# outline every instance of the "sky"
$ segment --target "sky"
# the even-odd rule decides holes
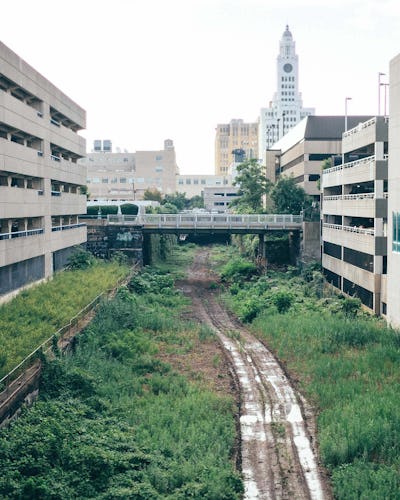
[[[129,151],[163,149],[164,139],[173,139],[181,174],[214,174],[214,142],[216,125],[238,117],[250,122],[257,121],[261,107],[267,106],[276,89],[276,62],[280,39],[287,23],[292,33],[299,59],[299,87],[305,107],[315,107],[318,115],[344,115],[345,98],[349,96],[348,114],[368,115],[378,113],[378,72],[386,73],[380,80],[388,83],[389,61],[400,52],[400,4],[396,0],[88,0],[20,0],[4,2],[1,7],[0,40],[87,111],[87,129],[81,133],[87,140],[87,150],[91,151],[94,139],[111,139],[114,146]],[[385,87],[381,87],[381,108],[383,112]]]

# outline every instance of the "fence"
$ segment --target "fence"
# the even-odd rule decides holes
[[[12,385],[22,374],[30,369],[40,357],[43,353],[47,353],[52,349],[55,341],[63,347],[66,339],[73,337],[73,330],[79,331],[79,324],[81,320],[85,319],[88,314],[93,311],[103,298],[112,296],[120,286],[127,282],[136,270],[137,266],[135,266],[127,277],[121,278],[114,287],[101,293],[74,316],[69,323],[61,328],[42,343],[16,366],[13,370],[0,379],[0,391],[3,387],[3,391],[0,394],[0,408],[8,400],[10,395],[14,392]],[[29,383],[30,379],[19,382],[19,389],[24,384]]]

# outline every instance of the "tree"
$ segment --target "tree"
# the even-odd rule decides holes
[[[189,199],[189,208],[204,208],[204,200],[203,196],[199,195],[196,195]]]
[[[236,208],[238,212],[242,212],[261,213],[263,210],[263,198],[270,190],[271,186],[271,182],[267,179],[263,168],[256,159],[251,159],[240,164],[237,168],[238,175],[236,177],[233,184],[239,187],[238,197],[229,205]]]
[[[189,201],[186,197],[186,193],[180,193],[176,192],[173,194],[169,194],[165,195],[163,200],[162,203],[163,204],[175,205],[178,211],[181,211],[188,207]]]
[[[301,211],[307,209],[311,206],[311,200],[302,187],[297,185],[293,177],[281,177],[273,187],[270,193],[270,196],[274,204],[275,213],[288,214],[300,214]]]
[[[156,189],[146,189],[144,192],[143,198],[144,200],[157,201],[161,203],[162,199],[162,195],[161,192]]]

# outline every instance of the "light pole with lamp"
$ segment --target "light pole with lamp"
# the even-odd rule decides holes
[[[347,130],[347,104],[349,100],[353,100],[352,99],[351,97],[345,97],[345,133]]]
[[[346,133],[347,129],[347,105],[348,101],[352,99],[351,97],[345,97],[345,120],[344,133]],[[344,160],[343,143],[343,137],[342,139],[342,165],[344,164]]]
[[[381,76],[385,76],[385,73],[381,72],[379,72],[378,75],[378,116],[380,116],[381,112],[381,96],[380,89],[382,84],[381,83]]]

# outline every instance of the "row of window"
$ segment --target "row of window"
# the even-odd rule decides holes
[[[289,81],[293,82],[295,81],[295,77],[293,76],[282,76],[281,79],[281,81],[285,81],[285,82]]]
[[[228,183],[228,179],[210,181],[208,184],[206,179],[192,179],[188,178],[190,179],[178,179],[178,184],[181,185],[185,185],[183,184],[189,185],[194,184],[192,185],[197,185],[202,184],[200,185],[205,185],[207,184],[212,186],[217,185],[223,185],[221,184],[227,185]]]

